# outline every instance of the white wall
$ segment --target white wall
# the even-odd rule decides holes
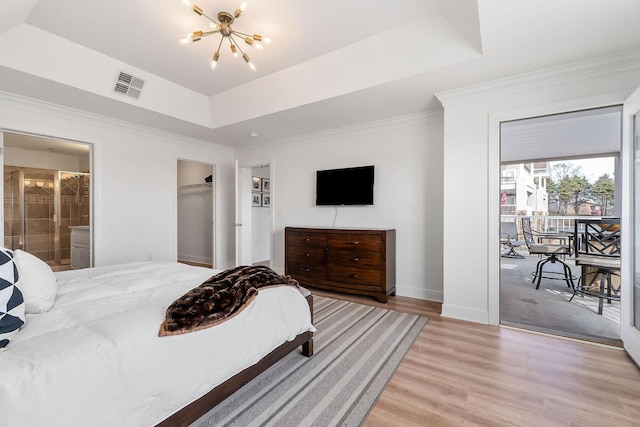
[[[78,156],[60,154],[56,153],[30,150],[11,147],[4,147],[4,164],[16,166],[39,168],[55,170],[70,171],[75,171],[79,172],[87,170],[88,168],[83,168]]]
[[[444,106],[444,232],[446,237],[443,248],[444,264],[444,299],[442,315],[484,323],[498,324],[499,318],[499,272],[500,138],[499,125],[503,121],[619,104],[640,84],[640,63],[635,56],[627,57],[623,55],[534,73],[477,86],[452,91],[438,95]],[[462,252],[460,242],[465,242]]]
[[[443,181],[442,116],[417,115],[337,130],[237,152],[237,157],[243,162],[271,159],[274,230],[272,268],[284,272],[284,230],[285,226],[387,228],[396,228],[397,237],[397,294],[438,301],[442,300],[442,217]],[[340,207],[335,207],[314,207],[315,189],[315,174],[317,170],[365,165],[375,165],[374,206],[360,207]]]
[[[233,185],[234,179],[233,154],[231,150],[214,144],[197,141],[76,111],[7,94],[0,92],[0,129],[16,131],[94,144],[94,164],[91,170],[94,200],[92,205],[94,265],[98,266],[124,262],[150,259],[159,260],[177,260],[177,186],[177,159],[200,161],[215,164],[219,189],[216,193],[216,254],[215,265],[220,268],[232,267],[234,256],[233,231]]]

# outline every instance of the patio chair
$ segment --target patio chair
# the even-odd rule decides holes
[[[586,295],[598,298],[598,314],[602,316],[603,308],[605,298],[610,305],[612,300],[620,300],[620,281],[611,279],[614,277],[620,277],[619,273],[621,268],[620,239],[621,234],[619,218],[605,218],[601,219],[575,219],[575,235],[574,244],[576,257],[574,262],[582,267],[582,272],[570,301],[578,294],[582,296]],[[599,284],[596,280],[600,277]]]
[[[571,269],[567,263],[560,259],[561,256],[571,255],[572,251],[571,244],[572,236],[565,233],[539,233],[532,230],[530,217],[522,217],[522,230],[526,245],[531,255],[538,255],[542,257],[536,266],[536,270],[533,274],[533,281],[536,285],[536,289],[539,289],[542,278],[557,280],[565,280],[568,287],[575,291],[572,272]],[[544,266],[549,262],[553,264],[560,263],[563,267],[563,272],[551,271],[545,271]],[[560,243],[547,243],[550,241],[556,241]]]
[[[509,258],[516,258],[521,259],[525,258],[523,254],[518,253],[515,248],[520,246],[524,246],[527,242],[518,240],[518,235],[516,226],[516,222],[501,222],[500,227],[501,244],[505,250],[501,255],[502,257]]]

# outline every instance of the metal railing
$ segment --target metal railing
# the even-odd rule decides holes
[[[553,216],[531,215],[531,220],[532,230],[542,233],[567,232],[574,232],[575,219],[598,219],[602,217],[598,216]],[[517,223],[518,230],[521,231],[520,219],[527,215],[501,215],[501,221],[509,222],[513,221]]]

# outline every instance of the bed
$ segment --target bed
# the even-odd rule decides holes
[[[187,291],[198,286],[218,271],[168,262],[140,262],[56,273],[57,289],[54,305],[46,312],[26,315],[26,323],[0,355],[0,424],[10,426],[68,426],[72,425],[119,426],[188,425],[276,361],[301,345],[303,355],[311,356],[313,332],[311,298],[304,289],[291,286],[277,286],[260,289],[254,300],[236,315],[210,328],[178,335],[158,337],[158,332],[168,306]]]

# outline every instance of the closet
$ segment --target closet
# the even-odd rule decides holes
[[[213,266],[214,228],[214,169],[214,165],[184,160],[178,160],[177,173],[177,239],[178,243],[177,254],[178,261],[209,266]]]

